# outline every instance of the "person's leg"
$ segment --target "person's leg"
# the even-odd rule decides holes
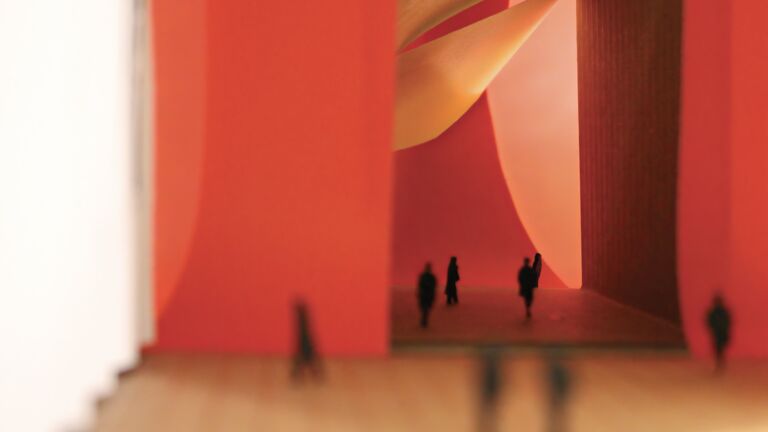
[[[530,311],[532,299],[531,295],[526,295],[524,298],[525,302],[526,312],[526,317],[529,318],[531,317],[531,309]]]
[[[715,367],[717,372],[722,372],[724,365],[724,356],[725,348],[723,344],[716,342],[715,345],[715,359],[716,363]]]
[[[498,430],[497,423],[497,415],[495,403],[483,403],[480,408],[479,417],[479,432],[495,432]]]
[[[322,361],[316,356],[313,356],[308,362],[307,367],[309,368],[315,379],[322,379],[324,376],[324,369]]]
[[[298,356],[294,357],[293,363],[291,371],[291,378],[295,381],[299,380],[302,376],[302,362],[301,357],[297,355]]]
[[[421,326],[422,328],[426,328],[428,324],[428,309],[424,308],[422,308],[421,311]]]

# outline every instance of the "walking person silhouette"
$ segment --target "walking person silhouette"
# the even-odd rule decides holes
[[[722,295],[716,293],[711,306],[707,314],[707,323],[711,336],[715,354],[716,368],[718,372],[723,370],[725,361],[725,352],[730,342],[731,326],[731,318],[730,313],[725,304]]]
[[[451,256],[447,272],[446,285],[445,289],[446,299],[447,305],[458,304],[457,286],[456,284],[460,279],[457,262],[457,258],[455,256]]]
[[[431,263],[428,262],[419,278],[417,296],[421,313],[421,327],[425,329],[428,325],[428,321],[429,313],[433,305],[435,298],[437,282],[436,278],[432,272],[431,267]]]
[[[314,377],[318,378],[322,377],[322,366],[319,360],[311,334],[308,310],[306,304],[302,301],[297,301],[294,306],[296,321],[296,350],[294,356],[294,361],[291,375],[294,380],[301,378],[304,371],[310,371]]]
[[[526,257],[525,256],[523,265],[518,273],[519,291],[519,295],[523,297],[526,309],[526,319],[531,319],[531,307],[533,303],[534,290],[538,279],[535,271],[530,262],[530,258]]]

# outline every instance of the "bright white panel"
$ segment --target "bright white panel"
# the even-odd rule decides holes
[[[71,430],[87,424],[95,398],[111,389],[116,371],[133,363],[136,355],[136,249],[133,153],[131,148],[130,81],[130,2],[115,0],[0,0],[0,237],[0,430],[25,432]]]

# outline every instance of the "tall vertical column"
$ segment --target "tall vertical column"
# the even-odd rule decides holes
[[[637,2],[618,0],[581,0],[578,5],[579,108],[581,183],[583,286],[613,299],[672,321],[679,320],[676,273],[676,201],[682,7],[680,0],[652,0]]]

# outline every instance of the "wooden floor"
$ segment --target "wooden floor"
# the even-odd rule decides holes
[[[414,289],[394,289],[392,300],[392,338],[395,346],[434,344],[443,345],[461,345],[479,343],[497,343],[541,345],[556,344],[570,345],[684,347],[684,338],[680,328],[668,322],[637,310],[620,304],[587,290],[555,289],[538,290],[533,308],[533,319],[526,320],[523,302],[514,290],[462,289],[459,294],[460,302],[458,306],[447,307],[442,296],[436,303],[431,314],[429,328],[425,330],[419,327],[419,314]]]
[[[399,354],[389,359],[367,360],[334,360],[326,362],[326,376],[323,382],[293,386],[288,379],[289,362],[279,359],[214,356],[155,355],[148,357],[140,368],[124,378],[116,394],[101,405],[95,430],[111,432],[226,431],[441,431],[474,431],[478,422],[476,396],[476,363],[469,355]],[[747,432],[768,431],[768,364],[738,363],[721,376],[713,376],[710,364],[697,363],[680,356],[635,354],[579,354],[568,361],[575,385],[567,413],[570,432],[686,432]],[[544,394],[541,384],[542,363],[535,353],[507,357],[503,364],[504,385],[499,410],[500,431],[545,431]]]

